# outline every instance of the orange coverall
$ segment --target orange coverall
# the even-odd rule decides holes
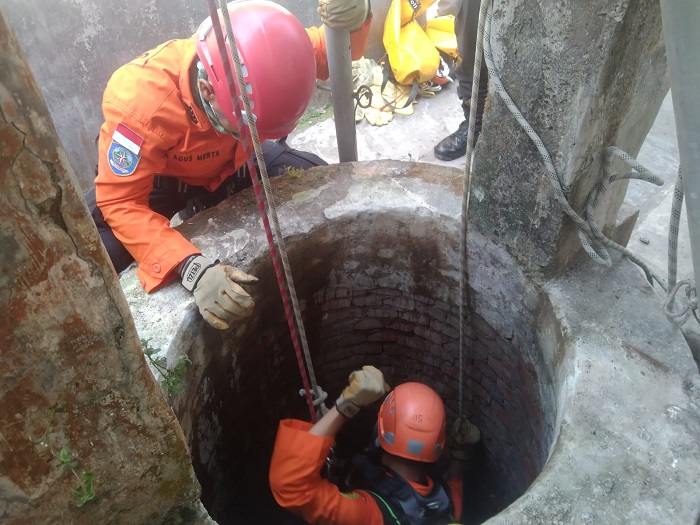
[[[351,493],[341,493],[336,485],[320,476],[320,471],[333,444],[333,438],[309,434],[311,423],[290,419],[280,421],[271,462],[269,477],[272,492],[279,505],[302,517],[306,521],[313,525],[384,525],[384,520],[378,505],[371,495],[364,491],[358,490]],[[453,479],[448,482],[456,517],[460,518],[462,509],[462,480]],[[428,495],[433,487],[433,481],[429,479],[429,484],[425,485],[409,482],[420,495]]]
[[[211,125],[205,112],[198,107],[198,93],[192,89],[191,66],[197,58],[194,37],[168,41],[118,69],[112,76],[105,90],[102,107],[105,121],[100,128],[98,151],[98,172],[95,182],[96,203],[114,234],[139,264],[137,272],[141,285],[150,292],[176,278],[174,270],[178,264],[199,250],[179,233],[170,227],[170,217],[165,217],[148,208],[155,175],[171,176],[191,186],[201,186],[212,192],[247,161],[244,149],[232,136],[219,134]],[[110,148],[115,131],[120,123],[141,139],[138,164],[129,175],[117,175],[110,167]],[[329,75],[323,27],[306,29],[314,49],[318,79],[325,80]],[[364,54],[371,22],[370,18],[361,29],[351,34],[352,60],[358,59]]]

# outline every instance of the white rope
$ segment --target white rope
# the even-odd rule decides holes
[[[697,292],[691,280],[683,280],[676,283],[668,295],[667,299],[664,304],[664,312],[668,319],[681,326],[698,307]],[[682,306],[678,312],[674,311],[676,296],[681,287],[685,287],[686,302]]]
[[[537,148],[544,162],[549,180],[554,190],[554,197],[561,208],[577,226],[580,243],[588,255],[597,263],[609,267],[612,263],[606,247],[619,251],[640,267],[651,284],[655,281],[666,291],[665,283],[638,256],[628,249],[607,238],[593,220],[594,210],[611,182],[631,178],[640,179],[659,185],[664,184],[661,179],[617,147],[610,147],[605,150],[604,157],[602,178],[596,185],[588,200],[583,218],[571,207],[566,197],[570,188],[564,184],[556,170],[546,147],[540,137],[529,124],[508,94],[501,81],[491,53],[490,36],[492,17],[492,5],[489,5],[489,11],[487,15],[484,40],[485,50],[485,58],[489,73],[497,92],[513,115]],[[635,171],[620,175],[610,175],[610,162],[612,157],[618,157]]]
[[[318,392],[319,388],[317,385],[300,309],[288,260],[286,248],[277,215],[273,194],[271,188],[253,112],[248,95],[236,42],[231,23],[226,1],[219,0],[222,16],[226,30],[226,37],[229,42],[238,84],[239,93],[248,117],[247,122],[253,142],[258,167],[267,202],[268,218],[272,226],[275,242],[278,248],[283,267],[289,294],[306,365],[309,375],[309,379],[312,392]],[[234,108],[237,104],[234,99]]]
[[[463,179],[463,190],[461,214],[460,257],[461,272],[460,279],[460,325],[459,358],[458,405],[459,416],[464,416],[463,392],[464,372],[465,367],[464,358],[467,337],[466,330],[471,324],[471,304],[469,288],[468,255],[467,243],[468,239],[468,227],[469,207],[473,174],[474,146],[475,127],[477,119],[479,89],[483,50],[484,21],[486,16],[486,11],[490,0],[481,3],[480,7],[474,64],[468,128],[465,173]],[[473,395],[471,389],[469,393],[470,400]]]
[[[677,278],[677,257],[679,228],[684,196],[684,192],[681,167],[679,165],[678,175],[675,183],[669,227],[668,254],[668,286],[672,288],[675,286]]]
[[[490,78],[497,92],[538,150],[542,158],[557,201],[564,212],[577,226],[580,243],[588,255],[597,263],[608,267],[612,264],[607,248],[617,250],[642,269],[651,285],[656,281],[664,291],[668,291],[666,284],[642,259],[629,249],[607,238],[594,221],[595,211],[611,183],[629,179],[638,179],[660,186],[664,185],[662,179],[619,148],[613,146],[605,149],[603,163],[602,176],[589,195],[583,217],[579,216],[570,205],[566,197],[570,189],[559,176],[544,143],[519,110],[505,89],[496,68],[491,50],[492,0],[483,0],[480,9],[472,88],[465,172],[463,183],[462,217],[460,247],[461,279],[459,366],[458,412],[463,415],[463,389],[467,320],[470,315],[469,279],[467,255],[468,217],[473,175],[473,139],[475,130],[482,52],[485,59]],[[677,242],[683,195],[681,169],[676,183],[669,230],[668,265],[668,285],[673,288],[664,305],[664,314],[674,322],[684,322],[691,312],[695,315],[698,306],[696,290],[691,281],[683,281],[676,286],[677,252]],[[686,303],[678,313],[672,311],[676,295],[681,284],[686,286]],[[613,157],[622,160],[632,171],[621,174],[611,174],[611,164]]]
[[[328,394],[320,386],[316,386],[314,390],[311,393],[313,401],[313,406],[316,407],[317,413],[317,418],[319,418],[327,413],[329,410],[325,404],[326,399],[328,398]],[[307,393],[305,388],[304,390],[303,388],[299,390],[299,396],[305,397]]]

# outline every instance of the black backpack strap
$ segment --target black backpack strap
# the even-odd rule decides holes
[[[394,101],[387,100],[384,96],[384,90],[390,78],[394,83],[398,89],[400,85],[395,80],[392,75],[390,66],[383,68],[383,80],[380,89],[380,93],[384,101],[393,109],[402,109],[407,107],[414,102],[418,93],[419,84],[417,80],[414,80],[408,97],[406,103],[402,106],[397,108]]]
[[[403,525],[400,519],[396,514],[391,506],[383,497],[376,493],[372,491],[365,491],[370,494],[375,501],[383,517],[385,525]]]
[[[422,525],[448,523],[453,519],[453,505],[450,497],[449,488],[441,476],[431,476],[434,484],[431,493],[422,497],[406,480],[393,470],[374,462],[365,454],[355,454],[352,459],[352,464],[362,476],[363,483],[375,500],[382,513],[385,525]]]

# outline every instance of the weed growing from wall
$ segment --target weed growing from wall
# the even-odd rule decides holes
[[[152,367],[157,371],[161,378],[160,383],[163,388],[167,393],[169,397],[183,391],[185,386],[185,376],[188,366],[192,363],[187,355],[182,355],[177,358],[171,367],[167,367],[167,362],[164,356],[157,356],[161,349],[153,348],[150,344],[150,339],[141,339],[144,354]]]
[[[94,474],[89,471],[83,471],[79,476],[76,470],[80,465],[80,461],[76,458],[64,447],[60,451],[55,457],[58,462],[58,467],[73,474],[76,478],[78,482],[77,486],[73,488],[71,492],[76,499],[76,506],[81,507],[89,501],[93,500],[96,496],[94,489]]]
[[[78,470],[81,466],[81,461],[69,451],[69,449],[63,446],[57,454],[49,443],[47,437],[51,430],[54,418],[57,413],[63,413],[64,409],[56,403],[45,410],[50,416],[46,430],[40,438],[40,443],[46,444],[51,452],[52,456],[56,459],[58,468],[70,473],[75,477],[78,483],[71,491],[72,495],[76,498],[75,502],[77,507],[81,507],[90,501],[95,499],[96,495],[94,488],[95,481],[94,475],[91,471],[83,470],[79,475]]]

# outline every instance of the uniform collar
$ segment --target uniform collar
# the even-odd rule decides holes
[[[195,42],[196,34],[186,41],[189,43],[183,56],[180,70],[179,85],[181,98],[190,119],[191,124],[195,126],[202,131],[210,130],[212,126],[205,112],[198,105],[199,96],[198,92],[194,91],[196,84],[196,66],[197,56]]]

